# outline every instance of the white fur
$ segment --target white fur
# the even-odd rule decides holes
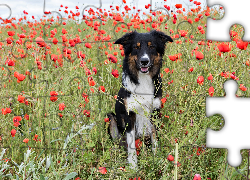
[[[142,58],[146,58],[149,59],[149,58],[148,54],[145,53],[142,57]]]
[[[124,74],[122,75],[123,83],[126,89],[132,93],[128,99],[127,97],[127,105],[126,109],[127,111],[131,110],[136,112],[136,122],[130,133],[126,133],[128,148],[128,161],[131,165],[133,169],[137,169],[137,158],[135,144],[135,139],[139,137],[150,135],[151,139],[152,146],[152,150],[155,155],[156,149],[158,146],[157,139],[154,139],[152,132],[153,126],[150,121],[150,113],[152,113],[153,108],[160,108],[161,104],[160,98],[154,98],[154,85],[152,79],[149,74],[138,72],[138,80],[139,84],[135,85],[130,79],[129,77]]]
[[[127,105],[126,109],[127,111],[131,110],[136,112],[136,122],[135,126],[136,132],[136,137],[142,136],[144,130],[144,135],[149,135],[152,133],[152,129],[153,125],[151,123],[149,119],[150,117],[150,113],[152,113],[154,101],[156,106],[159,105],[159,100],[154,100],[154,87],[152,79],[149,74],[146,74],[139,72],[138,77],[139,84],[137,85],[136,85],[130,81],[129,76],[124,77],[124,87],[132,93],[130,97],[128,98],[127,99]]]
[[[152,150],[154,154],[156,153],[156,149],[158,146],[157,139],[155,139],[153,138],[153,134],[151,134],[151,140],[152,146]]]
[[[156,97],[158,98],[154,98],[153,103],[153,107],[156,108],[160,109],[161,107],[161,102],[160,98]]]
[[[126,133],[128,148],[128,162],[131,164],[133,169],[137,168],[137,158],[135,144],[135,130],[134,127],[130,133]]]

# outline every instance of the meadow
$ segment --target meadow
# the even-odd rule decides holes
[[[166,5],[158,9],[145,3],[145,11],[142,15],[129,13],[134,9],[123,0],[123,4],[119,6],[113,6],[106,10],[102,9],[88,8],[83,14],[78,7],[71,11],[64,5],[59,6],[64,17],[60,17],[57,13],[45,12],[44,17],[33,22],[27,21],[27,16],[31,16],[24,12],[23,18],[17,19],[2,20],[0,31],[0,58],[1,64],[0,79],[0,110],[0,179],[7,179],[92,179],[211,179],[249,179],[249,150],[242,150],[242,164],[236,168],[230,166],[227,162],[227,149],[214,149],[206,147],[206,129],[220,130],[224,124],[224,119],[220,114],[207,118],[205,109],[206,97],[226,96],[223,85],[226,80],[233,79],[238,82],[239,88],[236,95],[240,97],[248,97],[250,85],[249,80],[249,52],[248,43],[241,40],[244,34],[244,29],[239,25],[232,26],[229,35],[232,41],[228,42],[205,40],[206,26],[206,20],[209,16],[215,18],[220,18],[222,9],[201,8],[196,0],[196,7],[188,10],[178,4],[172,9]],[[163,90],[161,118],[154,121],[160,128],[158,135],[160,140],[160,146],[155,156],[140,140],[136,141],[139,171],[130,170],[127,163],[127,153],[114,142],[110,140],[107,131],[109,120],[105,114],[115,111],[115,104],[118,92],[121,86],[122,62],[124,56],[123,47],[112,43],[118,38],[130,31],[147,32],[157,29],[174,38],[174,43],[167,43],[161,71]],[[83,18],[82,23],[77,22]]]

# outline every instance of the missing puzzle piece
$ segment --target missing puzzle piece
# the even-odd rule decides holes
[[[236,167],[240,165],[242,158],[240,154],[241,149],[250,149],[250,144],[248,140],[249,124],[248,125],[249,114],[248,110],[250,103],[249,98],[236,98],[235,94],[237,90],[237,83],[233,80],[225,81],[224,88],[226,92],[226,96],[217,98],[209,97],[206,98],[206,115],[207,117],[211,116],[215,114],[222,114],[225,120],[225,124],[221,131],[216,132],[210,129],[207,129],[207,147],[212,148],[228,148],[228,163],[232,166]],[[237,135],[235,132],[237,129]]]
[[[245,30],[244,40],[250,41],[250,24],[248,23],[248,19],[249,7],[247,6],[248,2],[247,0],[243,0],[237,1],[237,3],[233,0],[229,0],[225,1],[221,0],[220,1],[214,0],[208,0],[208,6],[210,6],[210,8],[216,8],[216,6],[220,6],[217,8],[218,12],[217,14],[221,12],[219,11],[224,11],[225,8],[225,12],[222,18],[217,19],[214,15],[211,15],[207,20],[207,28],[206,37],[207,39],[225,41],[229,41],[230,39],[228,35],[229,30],[232,25],[237,23],[243,26],[244,26]],[[215,5],[212,4],[217,4]],[[209,5],[214,5],[212,6]]]

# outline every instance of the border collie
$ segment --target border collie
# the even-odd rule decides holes
[[[135,31],[126,34],[122,37],[115,41],[115,44],[120,44],[123,46],[125,57],[123,62],[122,86],[119,90],[115,106],[115,111],[116,115],[113,113],[108,113],[107,115],[110,121],[108,131],[112,139],[117,140],[115,139],[121,140],[119,144],[127,149],[128,153],[128,161],[133,169],[137,168],[137,158],[135,144],[135,139],[144,137],[144,142],[147,146],[152,145],[152,150],[154,154],[157,146],[157,140],[156,127],[153,123],[152,118],[159,118],[160,109],[161,107],[162,89],[162,81],[160,75],[160,69],[162,66],[162,58],[164,53],[166,42],[173,42],[172,38],[162,32],[154,30],[148,33],[139,33]]]

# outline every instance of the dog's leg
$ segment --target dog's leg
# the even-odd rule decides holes
[[[151,137],[152,150],[155,156],[156,152],[157,148],[158,148],[158,144],[156,136],[156,130],[155,125],[153,125]]]
[[[156,126],[153,124],[151,138],[152,150],[155,155],[156,153],[156,151],[158,147],[157,136]],[[153,113],[155,114],[150,118],[154,117],[153,118],[156,120],[158,118],[159,118],[160,109],[154,109]]]
[[[135,144],[135,128],[134,128],[130,131],[132,132],[127,133],[127,137],[128,151],[128,161],[131,165],[132,168],[135,169],[137,168],[137,158]]]
[[[120,139],[121,135],[120,134],[117,126],[116,117],[113,113],[111,113],[107,114],[107,115],[110,120],[109,128],[109,132],[113,140],[115,140]]]
[[[137,157],[135,145],[135,122],[136,114],[132,111],[130,111],[129,114],[129,119],[131,122],[131,130],[130,132],[126,132],[127,143],[128,147],[128,161],[133,169],[137,169]]]

